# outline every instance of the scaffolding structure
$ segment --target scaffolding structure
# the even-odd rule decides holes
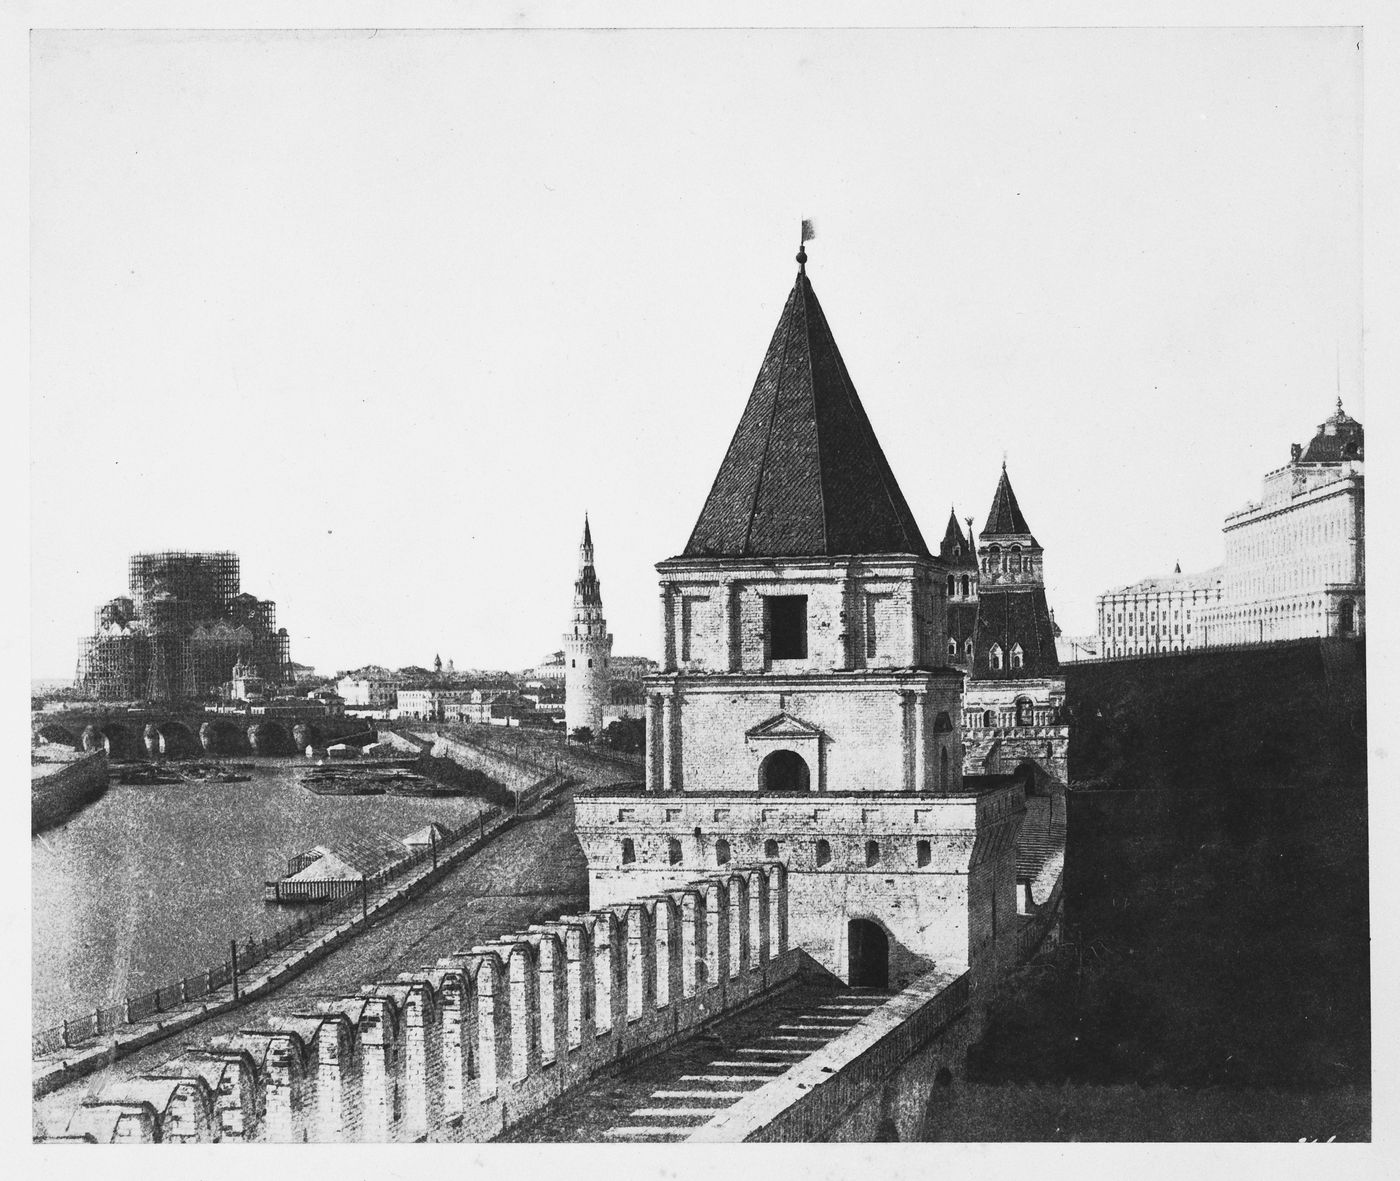
[[[79,664],[80,687],[98,699],[165,701],[217,697],[231,680],[234,666],[241,660],[270,686],[279,687],[293,683],[287,631],[276,627],[276,604],[241,591],[239,557],[231,552],[168,551],[133,555],[129,561],[128,596],[118,596],[96,609],[93,634],[83,640]]]

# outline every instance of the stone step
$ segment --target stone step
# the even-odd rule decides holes
[[[615,1139],[628,1139],[669,1140],[680,1141],[686,1139],[690,1129],[635,1126],[619,1126],[607,1129],[603,1134],[607,1137]]]
[[[741,1098],[750,1093],[750,1091],[717,1089],[710,1090],[702,1089],[665,1089],[652,1092],[652,1098],[728,1098],[732,1099]],[[722,1104],[718,1106],[728,1106],[728,1104]]]
[[[715,1082],[754,1082],[765,1083],[772,1080],[772,1075],[748,1074],[729,1074],[683,1074],[679,1076],[680,1081]]]

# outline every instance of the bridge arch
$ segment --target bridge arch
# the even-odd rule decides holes
[[[238,724],[227,718],[219,718],[203,722],[199,728],[199,739],[203,750],[211,754],[224,755],[247,754],[249,748],[246,734]]]
[[[74,734],[69,728],[53,722],[48,722],[39,726],[37,730],[37,737],[43,742],[53,745],[62,746],[74,750],[81,749],[81,741],[79,736]]]
[[[249,726],[247,733],[248,742],[253,753],[259,755],[287,755],[295,753],[292,737],[284,726],[275,721],[265,721]]]
[[[147,726],[147,748],[153,755],[158,754],[168,758],[185,758],[198,756],[202,751],[201,745],[194,731],[186,723],[173,719],[169,719]],[[157,741],[155,750],[151,750],[151,736],[153,730]]]

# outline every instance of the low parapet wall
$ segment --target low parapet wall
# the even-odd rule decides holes
[[[78,1109],[61,1139],[108,1141],[487,1141],[609,1067],[655,1049],[797,975],[811,961],[787,944],[787,873],[780,862],[700,878],[681,888],[541,924],[442,959],[437,964],[212,1040],[150,1073],[114,1084]]]

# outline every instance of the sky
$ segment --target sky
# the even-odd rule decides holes
[[[1342,400],[1362,422],[1361,33],[1348,28],[346,32],[35,32],[30,45],[30,393],[32,673],[69,676],[96,607],[124,590],[128,555],[150,549],[233,549],[241,555],[244,590],[275,599],[296,660],[328,673],[368,663],[523,668],[558,647],[569,613],[583,513],[590,513],[607,616],[619,654],[658,654],[657,562],[682,550],[741,413],[793,279],[800,219],[817,223],[807,268],[860,397],[928,543],[936,547],[951,507],[982,525],[1003,460],[1044,555],[1048,597],[1066,634],[1091,632],[1095,594],[1147,576],[1220,562],[1222,523]]]

